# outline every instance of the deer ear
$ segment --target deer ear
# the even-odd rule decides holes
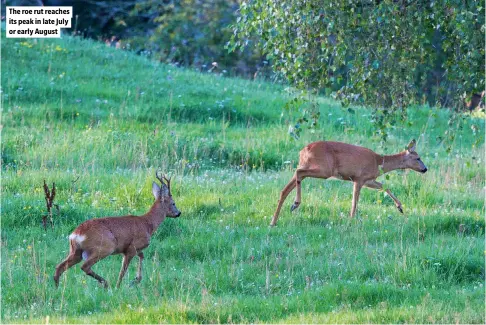
[[[414,138],[409,144],[407,147],[407,151],[411,152],[415,151],[416,145],[416,141]]]
[[[159,199],[161,196],[161,188],[156,184],[158,183],[153,182],[152,187],[152,192],[155,198],[155,199]]]

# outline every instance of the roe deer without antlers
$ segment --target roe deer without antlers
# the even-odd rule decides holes
[[[66,259],[57,266],[54,277],[56,288],[59,284],[59,278],[63,272],[78,263],[83,259],[85,260],[81,268],[86,274],[96,279],[107,289],[108,285],[106,280],[94,272],[91,267],[100,260],[110,255],[123,254],[123,260],[117,284],[119,286],[132,258],[138,254],[139,260],[139,265],[136,277],[132,284],[138,284],[142,278],[142,263],[144,256],[142,250],[147,247],[153,234],[166,217],[178,218],[181,213],[177,208],[173,200],[170,189],[170,179],[159,177],[156,172],[156,178],[161,182],[161,188],[153,181],[152,190],[155,200],[150,210],[144,216],[135,216],[131,215],[119,217],[111,217],[88,220],[77,227],[69,237],[70,245],[70,252]]]
[[[301,182],[305,177],[321,178],[325,179],[333,177],[354,182],[352,206],[350,216],[354,217],[358,203],[360,191],[363,186],[374,189],[383,190],[382,184],[376,181],[376,178],[385,173],[399,169],[411,169],[423,173],[428,170],[415,151],[416,141],[412,140],[405,151],[392,155],[380,155],[367,148],[338,142],[319,141],[307,145],[300,153],[299,166],[290,182],[282,190],[276,211],[271,222],[271,226],[276,225],[282,205],[290,192],[296,187],[297,189],[296,198],[291,208],[291,212],[300,206],[301,200]],[[386,193],[393,199],[398,210],[403,213],[401,202],[393,195],[389,189],[385,189]]]

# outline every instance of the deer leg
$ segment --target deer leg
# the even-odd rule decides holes
[[[357,207],[357,206],[359,199],[360,191],[362,187],[362,184],[359,182],[354,182],[353,193],[352,207],[350,215],[352,218],[353,216],[354,218]]]
[[[270,225],[275,226],[278,219],[281,208],[285,200],[290,192],[294,189],[296,185],[295,178],[295,174],[294,176],[281,192],[277,208],[275,212]]]
[[[53,278],[56,286],[57,288],[59,284],[59,279],[60,277],[66,270],[80,262],[82,259],[82,252],[81,250],[77,250],[73,252],[72,252],[68,255],[66,259],[56,266],[55,274]]]
[[[295,200],[290,209],[291,211],[292,212],[300,206],[301,200],[301,183],[303,179],[302,175],[299,175],[299,170],[297,170],[295,180],[296,192],[296,196]]]
[[[135,279],[131,282],[131,285],[134,285],[140,283],[142,279],[142,264],[144,257],[143,251],[138,254],[139,259],[139,263],[137,271],[137,275]]]
[[[113,252],[107,253],[109,252],[104,252],[100,254],[100,252],[96,252],[99,254],[89,253],[87,255],[88,257],[81,267],[81,268],[87,275],[92,277],[96,279],[98,282],[104,286],[104,288],[108,288],[108,284],[106,280],[102,277],[95,273],[91,268],[93,265],[102,259],[110,255]]]
[[[124,253],[123,257],[122,266],[120,271],[118,280],[116,286],[119,289],[122,279],[124,276],[133,257],[136,255],[136,251],[134,247],[133,246],[129,246],[131,247]]]
[[[375,180],[370,180],[372,181],[368,181],[363,185],[369,188],[377,189],[379,190],[383,190],[383,188],[382,183],[378,182]],[[392,198],[395,203],[396,206],[399,211],[399,212],[403,213],[402,205],[398,198],[394,196],[392,192],[388,189],[385,189],[386,193]]]
[[[295,175],[296,193],[296,198],[292,206],[291,207],[291,212],[293,211],[299,207],[301,202],[301,183],[304,178],[308,177],[323,178],[328,178],[323,175],[322,176],[319,170],[311,170],[300,168],[296,171]]]

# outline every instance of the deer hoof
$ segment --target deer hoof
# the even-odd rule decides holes
[[[290,210],[292,212],[299,207],[300,203],[296,202],[294,202],[291,207]]]
[[[278,217],[276,218],[274,215],[271,221],[270,226],[270,227],[274,227],[276,225]]]
[[[130,282],[129,286],[132,287],[133,287],[139,284],[141,280],[142,279],[136,278]]]
[[[397,208],[399,211],[399,212],[403,214],[403,211],[401,206],[397,206]]]

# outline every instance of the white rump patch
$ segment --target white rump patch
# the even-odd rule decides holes
[[[86,239],[86,236],[84,235],[82,235],[74,233],[69,236],[70,241],[71,240],[72,240],[76,241],[79,245],[82,242]]]

